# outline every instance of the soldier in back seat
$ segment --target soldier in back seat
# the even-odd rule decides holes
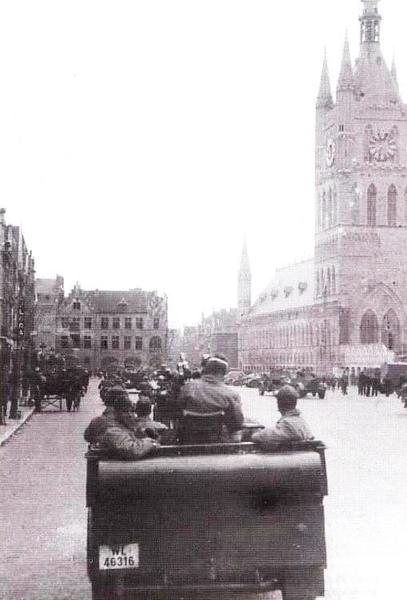
[[[313,440],[313,436],[308,426],[297,409],[296,406],[299,395],[296,389],[290,385],[283,385],[276,395],[277,399],[278,409],[282,416],[273,428],[266,428],[259,432],[254,433],[252,437],[252,441],[260,445],[277,444],[287,441],[302,441]]]
[[[159,445],[156,441],[146,436],[145,432],[137,431],[135,427],[135,422],[132,402],[129,399],[127,392],[119,387],[111,389],[107,402],[108,406],[105,412],[102,416],[92,420],[85,432],[84,436],[86,441],[97,444],[106,451],[108,455],[115,458],[130,459],[137,459],[143,457]]]

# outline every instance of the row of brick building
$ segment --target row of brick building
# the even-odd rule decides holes
[[[0,424],[4,420],[5,398],[10,401],[9,415],[13,418],[17,418],[18,406],[18,400],[23,389],[27,384],[27,378],[22,376],[30,370],[35,341],[33,334],[34,321],[35,279],[34,261],[31,253],[27,247],[20,227],[6,224],[5,209],[0,209],[0,326],[1,330],[0,341]]]

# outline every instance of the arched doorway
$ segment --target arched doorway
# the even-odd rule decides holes
[[[397,316],[394,310],[390,309],[383,317],[382,328],[382,341],[389,350],[397,350],[400,345],[400,324]]]
[[[362,318],[360,328],[360,340],[361,344],[372,344],[378,342],[378,321],[376,315],[371,309],[365,312]]]

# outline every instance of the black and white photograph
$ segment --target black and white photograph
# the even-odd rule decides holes
[[[0,0],[0,600],[405,600],[407,548],[407,35],[407,3],[393,0]]]

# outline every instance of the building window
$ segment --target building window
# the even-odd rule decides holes
[[[159,329],[159,327],[160,319],[158,318],[154,318],[153,323],[153,328],[155,329]]]
[[[363,315],[360,328],[360,340],[362,344],[372,344],[378,342],[378,322],[377,318],[375,314],[372,310],[369,310]]]
[[[71,325],[71,329],[75,331],[79,331],[80,329],[80,318],[78,317],[73,317],[72,320]]]
[[[114,317],[113,320],[113,329],[120,329],[120,318],[118,317]]]
[[[336,225],[337,223],[337,193],[335,188],[333,191],[333,195],[332,214],[332,221],[333,225]]]
[[[69,340],[68,336],[62,336],[61,339],[61,348],[68,348],[69,346]]]
[[[130,317],[125,317],[125,329],[132,329],[132,318]]]
[[[150,351],[161,351],[162,347],[161,337],[155,336],[150,339],[150,343],[149,345]]]
[[[69,319],[66,317],[62,317],[61,322],[63,330],[64,329],[68,329],[69,327]]]
[[[143,348],[143,338],[138,336],[135,339],[135,349],[138,350],[142,350]]]
[[[75,301],[74,299],[73,305],[73,309],[76,310],[80,310],[81,308],[81,304],[79,300],[77,298]]]
[[[322,220],[321,218],[322,224],[322,229],[324,229],[326,228],[327,214],[327,210],[326,195],[325,191],[323,191],[322,202]]]
[[[119,336],[112,336],[112,349],[116,349],[115,350],[119,349],[120,345],[119,344]]]
[[[101,320],[101,329],[108,329],[109,327],[109,319],[106,317],[102,317]]]
[[[125,336],[124,339],[124,349],[126,350],[130,350],[131,348],[131,337],[129,336]]]
[[[368,189],[367,196],[367,226],[376,226],[376,203],[377,191],[375,185],[371,184]]]
[[[143,330],[143,318],[141,317],[136,317],[136,328],[141,330],[142,328]]]
[[[328,226],[331,227],[333,222],[333,212],[332,195],[332,191],[330,187],[328,195]]]
[[[388,226],[395,227],[397,223],[397,190],[395,186],[391,185],[388,191],[388,199],[387,214]]]
[[[91,329],[92,327],[92,318],[90,317],[85,317],[84,320],[84,328],[87,329]]]
[[[399,347],[400,329],[400,325],[399,320],[394,310],[390,309],[386,314],[383,319],[382,328],[382,341],[389,350],[395,350]]]
[[[80,348],[80,335],[78,334],[71,334],[71,336],[72,344],[73,348]]]
[[[101,336],[100,344],[101,350],[107,350],[108,348],[108,337],[106,336]]]
[[[84,349],[91,349],[92,346],[91,341],[91,336],[84,336]]]

